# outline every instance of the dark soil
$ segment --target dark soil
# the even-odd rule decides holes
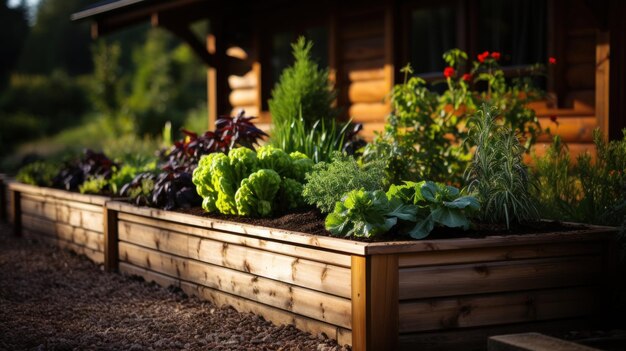
[[[239,313],[231,308],[219,308],[205,301],[132,278],[104,272],[89,260],[58,249],[10,236],[11,228],[0,224],[0,350],[294,350],[345,350],[323,335],[316,336],[299,331],[291,326],[276,326],[253,314]]]
[[[281,229],[318,235],[331,236],[324,226],[325,215],[316,209],[310,210],[303,210],[274,218],[251,218],[215,213],[207,213],[200,207],[181,209],[175,211],[204,217]],[[459,238],[481,238],[493,236],[521,235],[554,232],[563,232],[586,229],[588,226],[568,224],[557,221],[543,221],[523,225],[517,224],[508,229],[503,225],[499,225],[480,223],[474,223],[472,228],[466,231],[459,228],[435,228],[432,233],[428,236],[428,240]],[[408,236],[402,234],[400,229],[375,238],[350,238],[354,240],[371,242],[390,241],[411,240]]]

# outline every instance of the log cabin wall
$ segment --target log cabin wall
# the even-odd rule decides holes
[[[364,137],[371,141],[374,131],[382,131],[389,106],[384,100],[394,83],[399,83],[394,74],[406,61],[398,49],[407,43],[406,26],[401,15],[394,16],[406,3],[429,4],[433,2],[405,0],[393,2],[371,1],[364,3],[343,2],[337,5],[327,4],[314,10],[298,10],[292,5],[283,4],[279,7],[258,8],[246,21],[253,21],[250,38],[242,45],[227,44],[227,56],[239,58],[244,63],[235,65],[231,62],[227,65],[229,110],[222,112],[235,114],[242,108],[250,115],[261,116],[258,121],[263,129],[268,129],[271,118],[265,101],[269,98],[272,86],[268,76],[271,51],[271,34],[303,26],[294,14],[306,12],[309,22],[312,18],[328,27],[328,60],[330,71],[338,92],[338,105],[343,111],[342,118],[364,123]],[[558,58],[557,66],[549,66],[548,99],[532,104],[544,128],[549,127],[552,133],[561,135],[575,155],[592,148],[592,131],[597,127],[606,130],[608,115],[608,36],[598,30],[596,20],[583,0],[548,0],[547,54]],[[459,31],[459,47],[467,49],[473,57],[476,45]],[[460,12],[477,7],[477,0],[449,1],[458,4]],[[551,135],[542,135],[536,148],[538,153],[542,154],[551,141]],[[459,29],[472,22],[471,15],[459,22]],[[556,116],[558,124],[551,121],[551,116]]]

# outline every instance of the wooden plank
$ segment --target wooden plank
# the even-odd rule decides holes
[[[351,319],[350,300],[318,292],[308,289],[219,266],[204,263],[193,260],[187,259],[125,243],[120,241],[120,256],[123,261],[137,266],[208,287],[286,310],[345,328],[350,328]]]
[[[34,200],[32,196],[26,196],[26,195],[22,197],[22,209],[24,213],[30,214],[56,221],[56,217],[57,213],[56,208],[56,204],[49,202]]]
[[[257,249],[244,247],[207,239],[201,239],[198,253],[198,260],[209,263],[265,277],[347,298],[350,298],[351,289],[349,284],[350,278],[350,269],[265,251]]]
[[[158,220],[158,219],[201,228],[212,229],[234,233],[241,235],[253,236],[273,240],[300,245],[315,249],[320,248],[338,253],[353,254],[363,254],[368,243],[338,238],[313,235],[304,233],[286,230],[252,225],[180,213],[144,207],[138,207],[124,202],[112,201],[106,204],[110,209],[120,211],[120,216],[124,213],[148,217]]]
[[[118,223],[118,215],[117,211],[108,209],[105,204],[103,211],[103,222],[104,244],[104,266],[106,271],[111,272],[115,272],[119,269],[119,265],[118,230],[119,232]]]
[[[374,37],[381,37],[384,33],[384,22],[382,17],[378,17],[367,20],[363,20],[346,22],[342,23],[341,29],[339,33],[342,40],[350,40]]]
[[[119,272],[125,275],[142,277],[146,282],[153,282],[159,285],[164,287],[168,287],[172,286],[180,288],[181,281],[177,279],[143,268],[139,267],[123,262],[119,262]]]
[[[401,335],[399,339],[399,350],[426,350],[455,351],[484,350],[486,346],[486,341],[489,336],[513,333],[526,332],[543,332],[568,331],[589,328],[591,322],[587,319],[567,319],[542,322],[524,323],[520,323],[488,327],[451,330],[443,332],[441,331],[406,334]]]
[[[354,350],[367,350],[367,316],[367,259],[363,256],[358,256],[354,255],[352,259],[351,279],[352,293],[351,299],[352,303],[352,346]]]
[[[348,93],[349,101],[353,103],[382,103],[389,92],[389,89],[386,80],[383,79],[379,80],[371,80],[358,82],[354,82],[349,85]]]
[[[378,102],[376,103],[355,103],[350,106],[349,110],[349,114],[350,118],[352,118],[354,122],[361,122],[369,124],[372,122],[378,122],[380,123],[385,121],[385,118],[390,111],[390,109],[388,105],[382,102]]]
[[[610,66],[610,49],[609,44],[610,36],[608,31],[598,31],[596,35],[597,41],[597,45],[595,49],[595,63],[596,67],[595,76],[595,90],[594,92],[595,112],[597,119],[597,123],[604,135],[608,137],[609,109],[609,88]]]
[[[352,345],[355,350],[392,350],[396,348],[398,336],[398,260],[396,255],[377,255],[368,257],[358,256],[352,256],[352,271]]]
[[[393,350],[397,348],[398,335],[399,329],[399,310],[398,301],[399,293],[398,260],[397,255],[376,255],[368,257],[368,281],[367,286],[368,306],[368,330],[367,337],[369,350]]]
[[[9,187],[15,190],[34,195],[47,196],[69,201],[73,201],[82,203],[102,206],[107,201],[111,199],[110,197],[95,195],[90,195],[71,192],[62,190],[35,186],[16,182],[12,182]]]
[[[439,252],[423,252],[411,254],[403,254],[399,256],[399,265],[401,268],[433,265],[445,265],[465,263],[503,261],[523,259],[538,258],[601,254],[603,245],[599,242],[585,243],[575,243],[552,244],[542,245],[527,245],[506,247],[479,248],[468,250],[459,250]]]
[[[231,233],[208,229],[199,228],[194,226],[181,224],[123,213],[119,213],[119,217],[124,226],[131,226],[128,228],[136,228],[137,230],[132,239],[123,239],[150,248],[157,248],[152,244],[159,238],[154,235],[154,228],[187,234],[195,236],[189,238],[189,250],[188,257],[198,259],[199,238],[205,238],[243,246],[262,249],[268,251],[330,264],[342,267],[350,267],[350,256],[320,249],[301,246],[270,240],[261,239],[243,234]],[[144,226],[133,227],[135,224],[140,224]]]
[[[256,302],[230,295],[216,290],[186,282],[181,282],[181,287],[187,294],[196,296],[213,302],[218,306],[230,306],[243,313],[247,312],[259,315],[277,325],[292,325],[299,329],[314,335],[325,335],[330,338],[336,340],[337,338],[337,327],[302,316]]]
[[[232,106],[248,106],[256,104],[256,95],[257,93],[256,88],[251,88],[247,89],[233,89],[229,95],[229,101]]]
[[[241,110],[245,110],[245,116],[249,116],[258,117],[259,115],[259,109],[255,106],[233,106],[233,108],[231,111],[231,116],[235,116],[239,114]]]
[[[42,195],[27,193],[23,193],[23,197],[36,202],[47,202],[53,205],[60,205],[83,211],[88,211],[96,213],[101,213],[102,205],[96,205],[79,201],[73,200],[67,200],[60,198],[52,196],[46,195]]]
[[[459,293],[470,294],[499,292],[595,284],[602,278],[602,262],[599,256],[583,256],[577,257],[534,259],[498,262],[401,269],[399,275],[401,300],[459,295]]]
[[[337,341],[338,345],[343,346],[348,346],[352,345],[352,331],[347,329],[341,328],[337,328]]]
[[[519,292],[429,299],[401,303],[399,309],[400,332],[402,333],[495,325],[588,316],[598,311],[597,299],[599,287],[575,287],[570,288]]]
[[[539,136],[538,141],[548,142],[552,142],[554,135],[560,135],[563,141],[567,143],[575,142],[582,143],[589,143],[593,142],[593,130],[598,127],[597,120],[594,116],[587,117],[571,117],[557,118],[557,123],[553,122],[549,117],[538,119],[542,129],[550,128],[550,134],[544,133]]]
[[[189,241],[190,235],[174,232],[168,229],[152,227],[124,221],[121,218],[118,224],[118,237],[120,241],[131,243],[144,247],[156,250],[191,259]],[[191,247],[195,250],[196,246]]]
[[[74,227],[63,223],[57,222],[44,218],[23,213],[22,218],[23,227],[32,231],[38,232],[53,237],[98,251],[104,252],[104,235],[101,233],[90,231],[80,227]]]
[[[342,60],[347,61],[353,61],[366,60],[378,58],[382,58],[385,56],[384,43],[384,36],[373,36],[364,38],[357,39],[345,40],[342,48],[341,55]]]
[[[537,333],[524,333],[520,334],[515,334],[492,336],[488,338],[488,351],[600,351],[599,349],[593,348],[579,344]]]
[[[229,85],[232,90],[241,89],[253,89],[257,87],[257,82],[255,74],[253,69],[242,76],[232,75],[228,76]]]
[[[551,244],[557,242],[563,243],[580,241],[585,242],[610,240],[617,233],[617,229],[613,227],[606,227],[589,225],[585,225],[584,229],[571,230],[566,232],[544,233],[517,235],[494,235],[482,238],[460,238],[453,240],[445,239],[410,241],[383,242],[369,243],[365,251],[368,254],[405,253],[480,248],[508,246],[528,245]]]
[[[28,229],[24,229],[23,232],[25,237],[37,240],[59,248],[75,252],[77,254],[82,255],[88,258],[93,262],[100,264],[104,262],[104,256],[103,252],[94,250],[86,247],[82,246],[54,237],[32,231]]]
[[[12,189],[10,190],[11,196],[11,205],[12,211],[11,209],[13,220],[12,219],[13,228],[13,232],[15,236],[21,236],[22,228],[21,199],[21,195],[20,191]]]
[[[7,191],[6,177],[4,174],[0,174],[0,222],[5,223],[6,223],[8,218],[7,215],[8,202]]]

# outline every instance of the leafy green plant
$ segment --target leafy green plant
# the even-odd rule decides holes
[[[48,187],[52,186],[53,181],[59,170],[57,165],[43,161],[36,161],[25,166],[20,169],[15,178],[20,182],[33,185]]]
[[[428,236],[436,226],[444,226],[444,227],[469,229],[470,225],[469,216],[476,212],[480,207],[478,200],[472,196],[462,196],[459,190],[455,187],[429,181],[424,181],[417,183],[411,182],[407,182],[403,185],[393,185],[386,194],[391,198],[399,198],[406,202],[411,203],[417,206],[416,225],[406,233],[414,239],[422,239]]]
[[[213,153],[201,157],[198,167],[194,170],[192,179],[198,193],[203,199],[202,206],[205,211],[256,217],[268,217],[302,205],[302,185],[298,180],[304,179],[306,174],[312,169],[313,162],[301,153],[294,153],[288,154],[281,150],[268,145],[259,148],[256,152],[247,148],[240,148],[232,149],[227,155],[220,153]]]
[[[586,153],[578,156],[576,163],[571,162],[571,158],[567,146],[556,136],[551,146],[543,157],[535,158],[535,175],[539,184],[537,196],[540,201],[541,211],[548,218],[579,222],[619,226],[626,216],[626,129],[624,139],[606,142],[600,130],[594,130],[594,143],[596,147],[596,153],[595,162],[590,154]]]
[[[448,65],[443,73],[445,79],[439,82],[445,90],[440,94],[432,91],[425,81],[417,77],[409,77],[413,72],[409,65],[402,69],[405,75],[404,82],[393,87],[390,96],[392,110],[382,133],[376,135],[374,142],[366,147],[364,154],[366,160],[382,159],[387,161],[387,173],[392,185],[405,180],[429,179],[457,184],[462,183],[464,171],[471,159],[471,141],[463,143],[467,136],[466,124],[480,106],[486,102],[498,108],[500,118],[505,126],[523,135],[526,151],[534,144],[538,135],[543,132],[534,111],[527,104],[545,95],[535,84],[536,78],[544,73],[543,65],[535,65],[529,71],[519,72],[519,77],[507,78],[499,66],[500,52],[482,53],[471,64],[471,69],[462,74],[468,65],[467,53],[455,48],[442,55]]]
[[[416,206],[405,204],[398,199],[390,201],[382,190],[366,191],[362,189],[356,189],[345,194],[345,199],[336,203],[334,211],[327,216],[325,222],[326,229],[330,231],[332,235],[339,235],[370,238],[388,232],[391,228],[395,226],[399,219],[410,221],[415,221]]]
[[[102,176],[91,176],[86,178],[86,179],[78,188],[79,192],[83,194],[102,194],[108,189],[110,184],[109,181]]]
[[[523,161],[525,149],[521,144],[514,131],[496,121],[497,111],[489,108],[484,104],[482,110],[477,113],[471,124],[469,138],[472,144],[476,146],[474,157],[466,173],[468,183],[467,188],[469,193],[474,193],[481,203],[480,220],[492,223],[505,223],[508,229],[513,222],[539,221],[539,213],[536,200],[530,192],[534,184]]]
[[[385,194],[382,190],[368,191],[361,189],[349,191],[342,200],[336,203],[334,211],[327,216],[325,224],[330,234],[370,238],[389,231],[395,227],[400,234],[408,235],[415,239],[422,239],[428,236],[436,226],[468,229],[470,225],[469,216],[479,208],[478,200],[471,196],[462,196],[457,188],[429,181],[423,181],[418,183],[406,182],[402,185],[394,185]]]
[[[353,190],[361,189],[368,191],[383,190],[385,174],[384,165],[384,161],[374,161],[360,166],[354,157],[335,152],[332,157],[330,162],[321,162],[315,165],[310,173],[307,175],[303,193],[304,200],[310,205],[314,205],[324,213],[332,212],[336,203],[341,200],[343,195]]]

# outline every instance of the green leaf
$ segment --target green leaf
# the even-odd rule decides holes
[[[458,227],[469,227],[469,221],[464,215],[461,211],[447,208],[445,207],[440,207],[431,212],[432,219],[437,223],[451,228]]]
[[[477,210],[481,207],[478,201],[475,197],[471,196],[464,196],[456,199],[450,202],[443,202],[444,206],[448,207],[449,208],[454,208],[461,209],[468,208],[472,210]]]
[[[386,216],[392,216],[402,220],[416,222],[417,206],[408,204],[405,204],[403,200],[397,197],[393,197],[389,202],[389,211]]]
[[[420,221],[418,221],[414,228],[408,233],[412,238],[419,240],[427,237],[434,228],[434,222],[431,216],[429,216],[424,219]]]

